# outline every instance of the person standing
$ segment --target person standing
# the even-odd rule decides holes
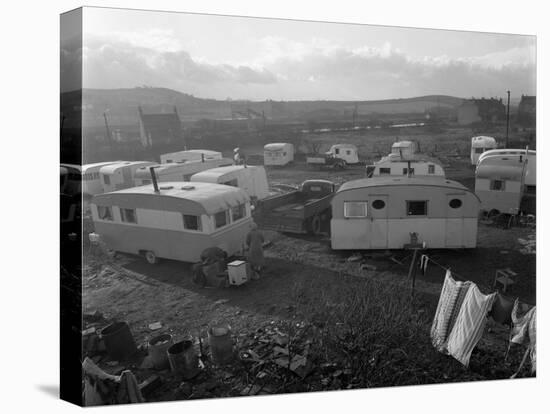
[[[264,264],[264,259],[263,248],[264,238],[262,233],[258,230],[257,226],[254,222],[251,230],[248,234],[246,238],[246,243],[248,250],[247,259],[250,264],[252,272],[252,279],[259,279],[262,268]]]
[[[244,157],[240,149],[238,147],[234,149],[234,164],[237,165],[243,165],[244,163]]]

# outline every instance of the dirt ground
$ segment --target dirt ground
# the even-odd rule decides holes
[[[493,322],[474,352],[470,366],[467,370],[451,358],[437,353],[430,345],[429,329],[447,267],[458,277],[473,281],[487,294],[492,290],[496,270],[508,268],[517,273],[514,284],[508,288],[508,294],[532,305],[536,299],[536,256],[533,250],[525,251],[524,244],[535,237],[535,228],[531,226],[506,228],[480,221],[477,248],[468,250],[433,250],[425,253],[445,268],[430,264],[425,275],[418,271],[411,311],[421,332],[412,358],[395,357],[402,372],[409,372],[405,377],[378,378],[374,373],[370,382],[355,378],[351,368],[339,367],[337,361],[317,357],[313,367],[303,376],[269,367],[260,352],[278,331],[317,329],[314,315],[301,306],[303,295],[315,295],[319,290],[302,289],[312,283],[318,283],[330,306],[331,291],[348,280],[373,281],[408,294],[411,282],[407,277],[412,254],[406,251],[376,252],[337,252],[331,250],[328,236],[319,238],[266,232],[265,236],[271,242],[266,249],[267,264],[261,279],[238,287],[220,288],[202,288],[192,282],[191,265],[166,259],[155,265],[149,265],[143,258],[127,255],[107,256],[96,247],[87,251],[83,285],[83,307],[85,312],[100,311],[105,318],[103,324],[113,320],[127,321],[137,343],[142,345],[141,358],[122,364],[107,365],[105,358],[97,357],[97,363],[108,372],[117,372],[122,366],[132,369],[141,381],[154,372],[162,377],[163,385],[145,398],[151,401],[364,387],[507,378],[515,371],[520,356],[514,354],[505,362],[503,357],[507,343],[507,331]],[[239,363],[231,368],[223,369],[207,365],[197,380],[183,381],[166,371],[158,373],[142,366],[147,340],[161,333],[169,333],[177,339],[187,337],[204,338],[207,326],[221,321],[230,325],[240,354]],[[308,178],[324,178],[340,183],[349,180],[364,177],[364,166],[358,166],[339,172],[313,170],[298,161],[292,167],[267,170],[271,183],[297,184]],[[449,177],[473,188],[473,170],[464,156],[450,153],[441,157]],[[314,346],[318,336],[310,333],[309,339],[300,339],[300,356],[305,355],[304,347]],[[148,325],[154,322],[162,322],[162,329],[152,331]]]

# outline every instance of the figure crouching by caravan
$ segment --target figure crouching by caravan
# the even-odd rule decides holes
[[[417,233],[419,243],[425,243],[426,248],[476,248],[478,218],[480,202],[476,195],[461,184],[441,177],[374,177],[366,179],[354,180],[343,184],[332,199],[331,240],[332,248],[336,250],[379,249],[401,249],[411,242],[411,234]]]
[[[147,261],[153,265],[159,257],[187,262],[198,262],[203,251],[210,247],[218,247],[230,256],[242,252],[247,235],[253,224],[251,216],[250,199],[244,190],[220,184],[171,182],[154,184],[98,195],[92,199],[92,215],[96,232],[109,249],[126,253],[144,255]]]

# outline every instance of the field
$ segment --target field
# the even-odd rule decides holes
[[[108,364],[105,358],[96,358],[99,365],[107,371],[118,372],[124,367],[132,369],[140,381],[155,373],[161,377],[162,385],[145,398],[152,401],[261,394],[510,378],[518,366],[523,350],[514,348],[508,360],[503,360],[507,344],[507,330],[490,321],[488,330],[474,351],[469,368],[464,368],[456,361],[435,351],[430,342],[429,330],[446,270],[432,263],[424,276],[418,271],[414,297],[407,276],[411,255],[406,251],[376,252],[336,252],[331,250],[328,237],[295,236],[266,232],[270,245],[266,248],[267,264],[261,278],[239,287],[221,288],[202,288],[193,284],[190,264],[166,260],[154,266],[147,264],[143,258],[119,254],[113,256],[91,247],[87,252],[83,290],[83,302],[86,313],[101,312],[104,318],[96,326],[101,326],[112,320],[124,320],[128,322],[138,344],[143,345],[140,355],[126,363]],[[484,293],[491,292],[496,269],[509,268],[517,273],[515,284],[507,292],[534,306],[536,298],[536,254],[522,250],[522,243],[535,235],[534,226],[518,226],[506,229],[496,223],[480,222],[477,248],[469,250],[435,250],[427,252],[431,258],[460,277],[476,282]],[[231,326],[239,356],[235,363],[226,367],[216,367],[205,357],[201,374],[191,381],[184,381],[166,371],[156,372],[144,364],[145,345],[150,338],[166,331],[178,339],[191,335],[207,356],[208,352],[204,339],[207,325],[223,321]],[[449,177],[473,188],[473,170],[469,163],[469,140],[472,131],[457,129],[451,133],[412,129],[377,135],[369,131],[364,133],[321,134],[314,137],[326,144],[338,142],[354,143],[359,147],[363,161],[368,162],[388,152],[396,138],[419,140],[422,150],[440,158]],[[353,166],[341,172],[313,170],[298,159],[291,167],[267,169],[271,183],[298,184],[307,178],[324,178],[340,183],[364,176],[364,166]],[[246,156],[261,155],[261,146],[244,147]],[[161,322],[163,328],[153,331],[148,327],[152,322]],[[288,344],[281,352],[281,336]],[[530,376],[527,367],[519,376]]]

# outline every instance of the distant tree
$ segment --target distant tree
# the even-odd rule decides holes
[[[315,138],[309,137],[310,138],[305,138],[302,140],[302,144],[304,145],[307,150],[307,153],[312,154],[319,154],[322,146],[322,142],[315,140]]]

